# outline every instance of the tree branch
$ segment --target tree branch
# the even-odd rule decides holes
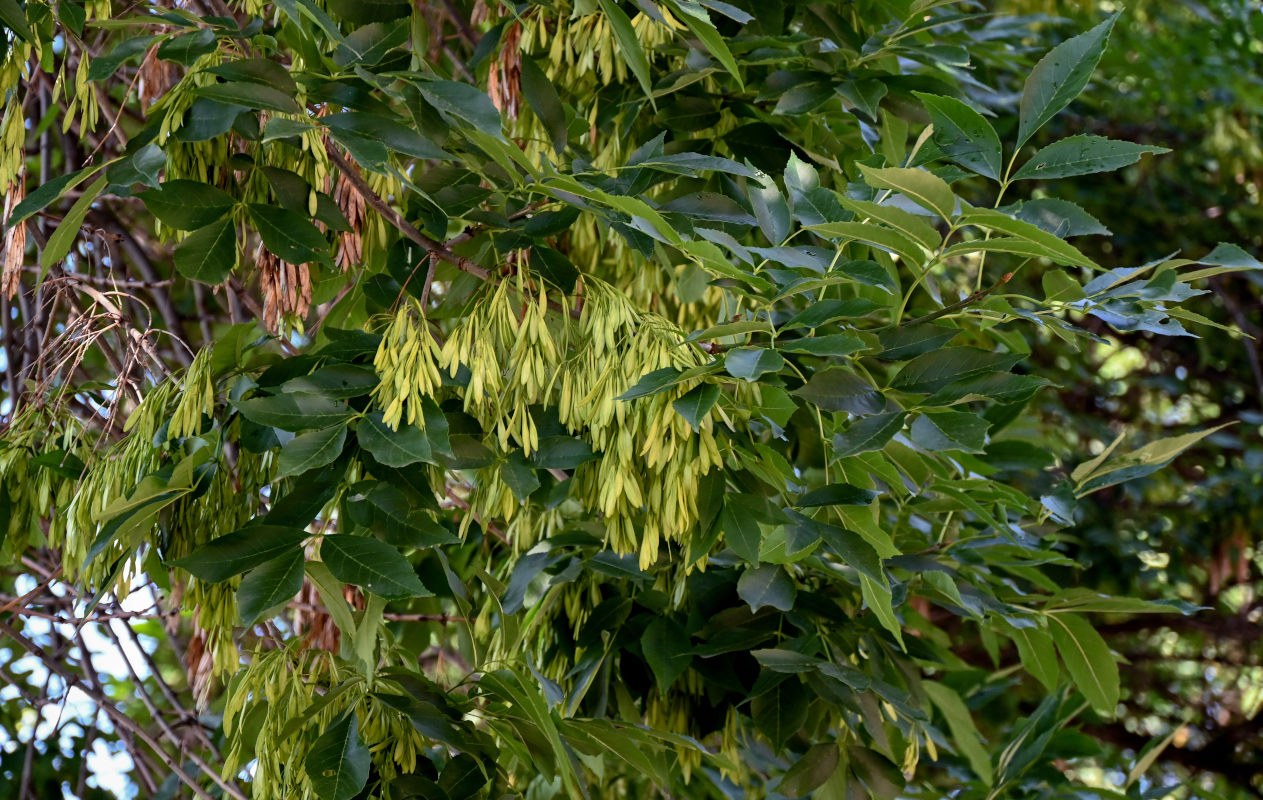
[[[57,674],[68,686],[75,686],[107,714],[116,725],[128,731],[152,750],[161,761],[202,800],[217,800],[189,775],[173,757],[135,721],[114,706],[111,700],[77,675],[66,670],[59,661],[41,647],[4,622],[0,620],[0,633],[11,639],[23,649],[41,661],[52,673]],[[233,795],[241,800],[245,800],[244,796]]]

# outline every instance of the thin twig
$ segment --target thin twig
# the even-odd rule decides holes
[[[108,715],[117,726],[127,730],[149,747],[168,769],[187,785],[201,800],[217,800],[190,776],[166,750],[137,723],[117,708],[109,698],[87,683],[80,677],[66,670],[59,661],[46,652],[43,648],[4,622],[0,620],[0,633],[11,639],[23,649],[41,661],[52,673],[57,674],[68,686],[75,686]],[[233,795],[240,800],[246,800],[243,795]]]
[[[490,271],[467,258],[454,253],[442,244],[428,237],[408,222],[403,216],[372,190],[352,163],[342,156],[331,142],[326,141],[325,146],[330,158],[365,201],[371,207],[408,238],[433,254],[438,258],[454,265],[458,268],[485,280],[490,277]]]
[[[944,316],[950,313],[967,307],[983,299],[1000,287],[1008,283],[1014,273],[1005,273],[997,283],[986,289],[978,291],[957,302],[931,313],[903,323],[897,327],[909,327],[929,322]]]

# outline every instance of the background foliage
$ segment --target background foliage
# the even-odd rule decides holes
[[[888,0],[814,4],[767,2],[350,3],[339,0],[144,5],[0,0],[7,41],[0,183],[5,189],[0,620],[0,772],[7,797],[109,797],[105,752],[127,766],[126,792],[165,797],[1068,797],[1233,797],[1260,794],[1255,523],[1259,452],[1258,261],[1260,12],[1244,1],[1113,4]]]

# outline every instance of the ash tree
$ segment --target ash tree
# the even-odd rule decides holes
[[[1165,148],[1081,133],[1052,141],[1040,132],[1089,85],[1118,15],[1033,54],[1021,19],[988,18],[963,1],[885,0],[807,4],[697,0],[406,3],[299,0],[125,4],[0,0],[8,47],[0,67],[5,386],[0,434],[0,646],[11,693],[0,696],[5,797],[109,797],[106,779],[83,754],[97,744],[126,756],[127,782],[143,796],[217,798],[944,797],[1140,797],[1157,748],[1137,758],[1121,787],[1073,768],[1098,756],[1078,726],[1116,715],[1123,681],[1098,616],[1193,612],[1187,603],[1110,595],[1066,577],[1079,500],[1159,470],[1215,429],[1078,450],[1027,404],[1059,390],[1033,367],[1037,350],[1075,358],[1100,326],[1161,336],[1220,335],[1219,322],[1183,308],[1208,278],[1261,265],[1232,243],[1135,264],[1088,257],[1075,243],[1108,232],[1089,209],[1055,196],[1059,180],[1127,167]],[[1021,96],[999,95],[987,81],[1017,77]]]

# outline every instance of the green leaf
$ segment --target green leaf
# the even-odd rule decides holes
[[[159,188],[147,190],[139,195],[149,211],[165,225],[178,230],[192,231],[204,228],[221,219],[235,207],[237,202],[232,196],[209,184],[190,180],[172,180],[162,183]]]
[[[716,29],[705,9],[688,0],[677,1],[668,0],[668,4],[678,20],[682,20],[685,24],[697,37],[705,48],[735,79],[739,90],[744,90],[744,85],[741,78],[737,62],[720,34]]]
[[[319,394],[331,398],[349,398],[367,395],[378,386],[380,381],[375,370],[370,367],[343,363],[332,363],[327,366],[319,368],[309,374],[296,377],[284,382],[280,387],[283,392],[303,392]],[[442,415],[435,406],[434,413]]]
[[[92,59],[86,75],[88,81],[100,81],[106,78],[113,76],[123,63],[146,52],[152,44],[158,37],[153,35],[147,36],[135,36],[124,38],[109,52]]]
[[[1118,664],[1102,636],[1082,617],[1071,614],[1057,613],[1048,615],[1051,632],[1059,653],[1076,687],[1101,715],[1112,718],[1115,714],[1120,692],[1120,682]]]
[[[1079,496],[1110,486],[1150,474],[1167,465],[1182,452],[1212,434],[1234,423],[1226,423],[1216,427],[1178,436],[1156,440],[1130,453],[1123,454],[1108,461],[1099,458],[1078,467],[1072,474],[1072,479],[1078,483],[1077,492]],[[1101,454],[1109,455],[1112,449]]]
[[[284,261],[293,264],[303,264],[315,261],[324,262],[329,260],[329,247],[325,238],[307,217],[284,208],[250,203],[247,207],[255,227],[268,250]]]
[[[948,347],[921,355],[906,364],[891,382],[891,387],[901,391],[913,393],[927,393],[934,392],[953,382],[985,373],[1006,371],[1023,359],[1022,355],[995,353],[971,347]]]
[[[524,501],[536,490],[542,485],[537,472],[525,460],[521,450],[515,450],[506,461],[500,464],[500,478],[510,489],[518,501]]]
[[[548,133],[550,142],[555,153],[560,154],[565,150],[568,137],[565,111],[557,90],[544,72],[530,56],[524,56],[521,60],[521,83],[522,93],[528,104]]]
[[[236,594],[238,610],[244,625],[248,628],[260,619],[265,612],[294,598],[302,588],[305,558],[301,549],[294,549],[254,568],[244,576]]]
[[[352,707],[339,720],[323,732],[313,745],[304,763],[304,767],[314,792],[320,800],[350,800],[358,794],[367,783],[370,771],[371,761],[369,750],[359,737],[357,715]]]
[[[1019,108],[1019,124],[1016,147],[1020,148],[1047,122],[1074,99],[1084,89],[1103,53],[1110,33],[1120,13],[1116,12],[1094,28],[1055,47],[1036,64],[1025,82]]]
[[[15,206],[4,226],[12,227],[29,218],[63,196],[69,191],[100,170],[100,166],[85,168],[56,177],[42,184],[27,195],[25,199]]]
[[[989,239],[981,239],[957,243],[943,252],[943,259],[949,259],[957,256],[983,252],[997,252],[1008,253],[1026,258],[1048,258],[1056,263],[1064,265],[1075,265],[1081,263],[1080,259],[1069,261],[1057,256],[1042,246],[1021,238],[1013,237],[998,237]]]
[[[742,509],[737,507],[731,497],[724,505],[720,515],[720,525],[728,545],[737,556],[748,563],[757,564],[762,540],[762,531],[757,521]]]
[[[411,564],[396,548],[374,539],[347,534],[325,535],[320,548],[320,558],[337,580],[358,586],[373,594],[390,599],[432,596],[419,580]]]
[[[57,228],[49,237],[40,257],[41,269],[41,277],[53,265],[65,259],[79,233],[84,220],[90,207],[107,185],[107,177],[101,177],[87,188],[62,219]]]
[[[837,367],[830,367],[813,374],[808,383],[792,393],[827,411],[845,411],[855,415],[867,415],[879,413],[884,410],[887,404],[885,396],[868,382],[848,370]]]
[[[1062,270],[1048,270],[1043,275],[1041,280],[1046,302],[1057,302],[1068,303],[1083,299],[1086,295],[1081,284]]]
[[[57,15],[63,25],[77,36],[82,37],[83,29],[86,22],[86,9],[71,0],[62,0],[57,5]],[[3,2],[11,2],[14,0],[3,0]]]
[[[258,524],[245,527],[212,540],[189,555],[171,562],[171,565],[186,570],[201,580],[213,583],[224,581],[271,560],[289,551],[301,551],[301,545],[310,535],[304,530],[280,526]]]
[[[734,377],[750,382],[757,381],[764,373],[774,373],[780,370],[784,364],[784,359],[776,351],[760,348],[737,348],[726,352],[724,364],[726,371]]]
[[[678,399],[673,402],[673,407],[680,415],[686,419],[694,430],[700,430],[702,423],[718,399],[721,393],[720,388],[717,384],[702,383]]]
[[[278,457],[277,479],[297,475],[332,463],[341,453],[345,444],[347,428],[344,423],[327,429],[313,431],[299,435],[283,446]]]
[[[681,381],[682,370],[672,367],[666,367],[646,373],[632,386],[616,398],[621,401],[626,401],[655,394]]]
[[[74,454],[64,450],[55,450],[57,451],[46,452],[28,460],[27,465],[44,468],[61,477],[76,481],[80,479],[86,469],[86,464]]]
[[[975,413],[954,411],[925,412],[913,422],[909,432],[913,442],[924,449],[932,451],[948,451],[955,450],[971,453],[982,453],[986,442],[986,434],[991,424]]]
[[[434,143],[414,129],[386,116],[360,111],[348,111],[319,118],[319,122],[327,127],[334,139],[345,146],[360,163],[372,166],[384,161],[384,150],[374,150],[368,148],[383,148],[417,158],[441,160],[451,158]]]
[[[292,96],[297,94],[298,87],[288,68],[280,63],[266,58],[244,58],[226,61],[208,69],[207,72],[231,82],[240,82],[273,88],[281,92]]]
[[[1048,180],[1095,173],[1113,171],[1136,162],[1145,153],[1160,154],[1170,152],[1168,148],[1138,144],[1091,135],[1077,135],[1056,142],[1042,149],[1032,156],[1014,176],[1011,180],[1036,179]]]
[[[300,392],[292,392],[278,395],[257,397],[237,402],[237,407],[241,414],[251,421],[258,424],[295,432],[305,430],[330,427],[348,419],[353,412],[343,403],[319,394]]]
[[[748,319],[716,325],[708,328],[690,333],[686,338],[687,342],[711,340],[739,336],[743,334],[756,332],[763,333],[769,333],[773,327],[768,321]]]
[[[902,429],[906,415],[902,410],[858,419],[843,433],[834,438],[834,456],[838,458],[880,450]]]
[[[832,334],[828,335],[778,342],[778,349],[785,352],[800,353],[817,356],[842,356],[851,354],[866,347],[863,341],[856,337],[843,334]]]
[[[402,467],[421,462],[437,464],[434,444],[428,434],[429,428],[441,419],[446,438],[446,421],[433,403],[427,399],[425,403],[427,407],[422,417],[423,425],[410,425],[402,421],[398,430],[392,430],[384,422],[383,413],[378,411],[370,412],[359,422],[356,433],[359,444],[372,455],[375,460],[384,465],[392,467]]]
[[[810,672],[816,669],[821,662],[819,658],[795,651],[777,648],[767,648],[750,651],[762,667],[775,672],[794,674]]]
[[[25,12],[17,0],[0,0],[0,23],[6,29],[13,32],[17,37],[27,42],[34,42],[34,37],[27,21]]]
[[[228,278],[236,264],[238,255],[236,229],[231,219],[225,218],[193,232],[177,245],[174,252],[174,264],[179,273],[189,279],[212,285],[222,284]]]
[[[1018,219],[1035,225],[1045,231],[1063,239],[1084,235],[1098,235],[1111,236],[1112,232],[1086,211],[1076,204],[1056,198],[1039,198],[1022,203],[1015,214]]]
[[[989,787],[992,782],[993,767],[980,734],[965,703],[960,695],[944,684],[933,681],[922,681],[921,686],[931,700],[939,709],[947,723],[952,735],[952,743],[965,757],[976,775]]]
[[[803,798],[826,782],[837,769],[840,756],[837,744],[831,742],[813,745],[786,772],[777,788],[777,792],[789,798]]]
[[[900,232],[928,250],[936,250],[942,243],[942,237],[938,232],[926,219],[894,206],[844,198],[839,198],[840,204],[860,217],[866,217],[880,222]]]
[[[531,268],[540,273],[545,279],[559,288],[567,294],[572,292],[580,273],[570,259],[556,249],[543,245],[537,245],[532,247],[530,252]]]
[[[1085,256],[1074,246],[1032,224],[992,209],[970,207],[961,215],[961,222],[979,226],[1024,240],[1034,246],[1034,250],[1014,251],[1024,255],[1035,255],[1048,258],[1061,265],[1085,266],[1100,269],[1099,265]],[[982,243],[964,243],[949,248],[944,257],[967,244],[973,245]]]
[[[1046,608],[1051,609],[1062,609],[1079,613],[1092,612],[1123,613],[1128,614],[1151,613],[1169,613],[1173,611],[1186,615],[1193,614],[1207,609],[1176,599],[1151,601],[1133,597],[1112,596],[1080,587],[1064,590],[1048,598]]]
[[[1186,727],[1183,725],[1172,725],[1170,733],[1160,741],[1152,742],[1144,748],[1126,777],[1124,784],[1125,789],[1132,787],[1145,775],[1165,750]],[[1189,718],[1192,711],[1185,711],[1185,723]]]
[[[308,561],[305,565],[305,570],[330,616],[343,636],[349,640],[353,639],[356,629],[355,621],[351,613],[350,607],[344,595],[344,585],[335,578],[324,563],[317,561]]]
[[[917,204],[947,220],[954,216],[957,203],[955,196],[950,187],[945,181],[926,170],[900,167],[878,168],[870,167],[860,164],[860,168],[868,185],[874,188],[899,191]]]
[[[194,89],[194,95],[229,105],[243,106],[247,108],[294,114],[301,114],[302,110],[298,105],[293,95],[273,87],[255,83],[241,82],[230,82],[213,84]]]
[[[752,700],[750,707],[751,718],[756,728],[767,737],[776,752],[780,751],[791,736],[798,732],[807,721],[810,697],[806,689],[798,678],[790,677]],[[779,566],[769,568],[779,570]]]
[[[357,524],[370,528],[375,535],[394,546],[421,549],[458,542],[459,538],[436,520],[430,512],[423,507],[419,507],[415,496],[392,484],[378,482],[359,500],[348,503],[349,514]]]
[[[992,372],[955,382],[936,392],[924,401],[924,406],[949,405],[980,400],[990,400],[994,402],[1007,404],[1027,401],[1042,388],[1052,384],[1048,380],[1034,376]]]
[[[189,66],[200,57],[214,51],[217,47],[217,38],[214,31],[208,27],[179,35],[165,41],[158,47],[156,54],[159,59],[175,62],[185,66]]]
[[[888,581],[883,569],[881,558],[871,543],[857,533],[835,526],[815,523],[822,537],[826,548],[835,554],[846,564],[879,586],[885,587]]]
[[[409,37],[409,29],[406,20],[397,20],[389,23],[375,22],[361,26],[348,35],[336,48],[333,55],[334,62],[340,67],[357,66],[371,67],[381,62],[389,51],[405,44]]]
[[[878,496],[879,492],[859,488],[846,483],[834,483],[811,491],[801,496],[794,505],[798,507],[816,507],[834,505],[851,505],[856,506],[869,505]]]
[[[830,222],[822,224],[806,226],[807,229],[827,238],[861,241],[896,254],[909,265],[921,265],[928,257],[928,252],[913,240],[902,233],[882,226],[857,222]]]
[[[479,791],[488,781],[488,777],[480,761],[467,753],[459,753],[450,759],[439,776],[438,787],[450,798],[472,798],[478,795]]]
[[[1032,675],[1050,692],[1055,691],[1060,683],[1060,670],[1052,637],[1042,629],[1035,627],[1020,628],[1014,627],[1007,631],[1017,648],[1020,659],[1025,670]]]
[[[684,670],[689,667],[692,657],[692,645],[687,632],[674,620],[668,617],[656,617],[646,628],[640,640],[645,659],[655,676],[659,689],[664,694]]]
[[[878,332],[877,338],[882,350],[876,356],[881,359],[891,361],[902,361],[936,350],[961,333],[959,328],[923,323],[922,324],[890,328]]]
[[[1195,263],[1208,265],[1207,269],[1193,271],[1180,275],[1180,280],[1186,283],[1190,283],[1194,280],[1237,271],[1263,269],[1263,264],[1241,248],[1233,244],[1220,242],[1211,252]],[[15,209],[14,217],[18,215]]]
[[[898,767],[879,752],[856,745],[846,745],[846,751],[852,772],[862,783],[872,799],[893,800],[901,794],[905,785],[904,776]]]
[[[756,217],[760,230],[770,243],[775,246],[786,240],[792,224],[792,217],[786,200],[780,193],[774,181],[768,180],[764,183],[750,182],[748,186],[748,195]]]
[[[691,152],[649,156],[646,160],[635,163],[639,167],[648,167],[666,172],[700,178],[705,172],[715,171],[757,179],[758,173],[750,168],[728,158]]]
[[[861,572],[860,576],[861,592],[867,606],[876,616],[881,624],[892,636],[900,646],[904,647],[901,624],[893,609],[893,593],[884,579],[880,581],[875,580],[867,574]]]
[[[240,115],[247,112],[246,107],[239,105],[222,103],[208,98],[198,97],[191,105],[185,113],[181,126],[173,132],[173,137],[179,142],[196,142],[210,140],[227,133]]]
[[[488,96],[477,88],[469,84],[452,81],[435,80],[421,82],[416,85],[427,101],[442,113],[473,125],[475,129],[494,139],[502,138],[500,114]]]
[[[783,332],[802,327],[814,329],[832,321],[862,316],[880,307],[876,303],[865,298],[854,298],[846,301],[832,299],[820,300],[805,308],[780,327]],[[855,264],[871,264],[874,262],[849,262]],[[860,226],[878,230],[877,226]]]
[[[599,457],[585,440],[567,436],[541,437],[538,450],[531,456],[537,467],[548,469],[572,469]]]
[[[774,564],[765,564],[745,571],[738,582],[737,591],[740,598],[747,603],[752,611],[757,612],[761,607],[769,606],[784,612],[792,610],[798,587],[781,566]]]
[[[609,23],[620,51],[628,66],[646,96],[652,99],[653,93],[649,62],[629,18],[619,5],[617,0],[597,0]]]
[[[918,92],[912,92],[929,111],[934,128],[933,141],[942,153],[955,163],[993,180],[999,180],[1002,163],[1002,147],[998,136],[989,121],[976,110],[957,99]]]

